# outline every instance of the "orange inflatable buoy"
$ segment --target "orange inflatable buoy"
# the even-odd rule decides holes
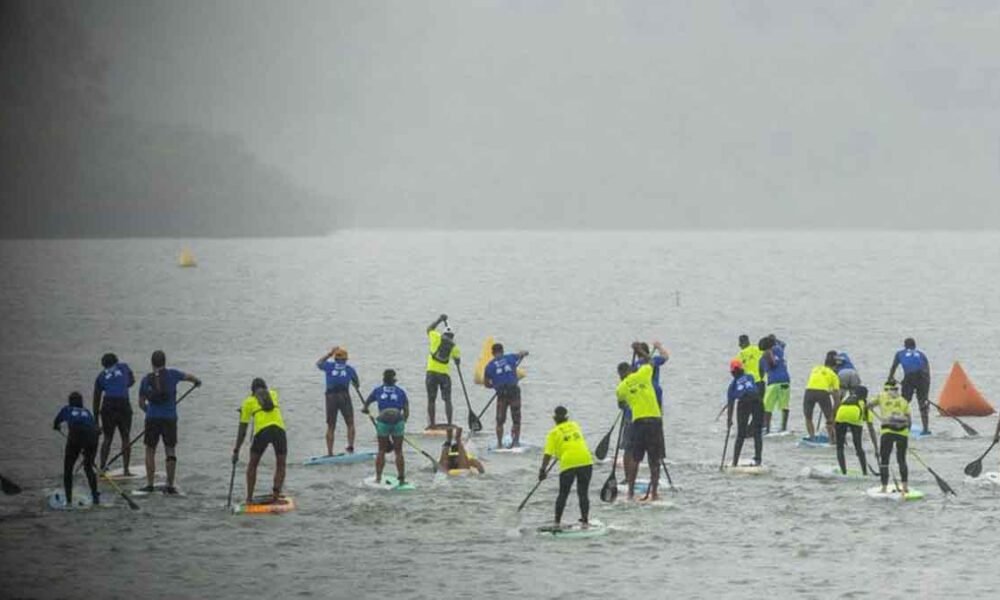
[[[945,414],[953,416],[991,416],[995,411],[994,407],[984,398],[969,378],[960,364],[956,360],[944,385],[940,392],[938,402],[940,407],[939,414]]]

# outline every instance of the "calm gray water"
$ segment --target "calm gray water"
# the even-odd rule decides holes
[[[803,467],[834,464],[833,450],[799,450],[791,439],[765,443],[764,459],[775,472],[756,479],[718,473],[724,426],[713,421],[729,379],[726,366],[743,331],[755,339],[773,331],[787,342],[793,381],[792,426],[801,433],[801,391],[807,371],[831,348],[849,351],[866,383],[877,387],[903,337],[913,335],[932,360],[934,395],[954,360],[960,360],[986,396],[996,398],[999,235],[944,233],[453,233],[354,232],[321,239],[197,241],[192,247],[200,263],[196,270],[175,267],[181,241],[143,240],[2,242],[0,381],[4,382],[0,472],[27,488],[22,496],[0,496],[0,596],[52,598],[86,593],[99,598],[311,597],[356,598],[548,597],[565,598],[661,596],[698,597],[994,597],[1000,498],[995,490],[963,482],[962,467],[986,448],[988,440],[964,438],[958,426],[935,417],[933,439],[914,442],[919,452],[960,494],[946,500],[925,470],[911,461],[912,484],[928,493],[927,501],[905,505],[875,503],[862,494],[872,482],[823,482],[799,477]],[[664,372],[668,456],[677,486],[666,506],[602,505],[596,494],[611,467],[597,467],[592,493],[594,517],[613,526],[610,536],[589,540],[551,540],[523,532],[550,519],[556,484],[548,480],[520,516],[514,510],[534,481],[539,455],[487,457],[487,477],[437,482],[416,453],[406,455],[417,490],[410,495],[373,493],[359,486],[370,465],[301,467],[302,458],[323,452],[323,379],[312,363],[334,343],[347,346],[367,390],[384,368],[394,367],[413,401],[412,431],[424,426],[425,325],[441,312],[448,312],[470,368],[486,335],[532,352],[524,364],[525,438],[541,441],[554,405],[565,404],[595,445],[614,417],[615,363],[628,357],[632,339],[661,339],[673,354]],[[188,497],[145,499],[140,514],[120,508],[56,514],[44,508],[44,495],[60,483],[62,439],[51,431],[51,420],[73,388],[89,396],[101,353],[112,350],[142,373],[156,348],[164,348],[172,365],[200,376],[206,384],[180,406],[179,482]],[[229,516],[224,510],[238,406],[256,375],[281,392],[291,454],[286,490],[298,500],[298,511],[278,517]],[[466,372],[472,403],[480,408],[489,396]],[[268,454],[258,484],[267,490],[274,458]],[[984,434],[993,432],[994,418],[967,420]],[[373,445],[372,430],[359,422],[360,447]],[[435,454],[438,441],[415,435],[413,440]],[[457,421],[465,423],[466,411],[456,384]],[[566,518],[576,519],[575,497]],[[997,470],[996,453],[985,470]]]

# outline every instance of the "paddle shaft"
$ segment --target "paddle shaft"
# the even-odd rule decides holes
[[[460,365],[460,362],[456,361],[455,363],[456,371],[458,375],[464,398],[466,402],[469,416],[468,423],[469,421],[469,428],[473,430],[481,430],[481,423],[471,407],[471,403],[469,398]],[[477,424],[479,425],[478,429],[474,426]]]
[[[960,424],[968,436],[979,436],[978,432],[973,428],[954,415],[953,415],[936,403],[928,400],[929,403],[940,411],[944,415],[953,419]]]
[[[540,479],[532,488],[527,495],[522,501],[518,507],[517,512],[521,511],[527,503],[531,497],[540,486],[544,480]],[[549,465],[545,471],[547,475],[551,470],[557,461],[553,460]]]
[[[7,478],[0,474],[0,489],[2,489],[3,493],[7,495],[15,495],[21,493],[22,490],[20,486],[11,480]]]
[[[175,405],[181,403],[189,394],[195,390],[198,386],[193,385],[175,401]],[[124,454],[124,447],[120,452],[107,461],[104,466],[106,469],[114,463],[119,458]],[[128,443],[127,448],[130,448],[136,444],[145,434],[146,431],[144,427],[143,431],[136,436]],[[77,472],[80,467],[77,467]]]
[[[730,436],[732,424],[731,422],[727,421],[727,427],[724,444],[722,456],[720,463],[719,469],[720,471],[724,470],[725,460],[726,462],[726,456],[728,449],[728,443]]]
[[[997,440],[994,440],[984,453],[978,458],[967,465],[964,470],[965,474],[974,477],[978,477],[982,470],[982,462],[997,444]]]

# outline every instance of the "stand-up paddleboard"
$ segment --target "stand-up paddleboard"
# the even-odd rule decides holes
[[[130,466],[128,475],[124,474],[123,468],[117,468],[105,472],[105,475],[115,481],[124,481],[136,479],[145,479],[146,475],[146,469],[144,465]]]
[[[142,488],[133,490],[129,493],[133,496],[138,497],[144,497],[156,494],[159,494],[168,497],[186,497],[186,494],[178,486],[174,486],[178,493],[174,494],[166,494],[166,484],[155,484],[152,491],[148,491]]]
[[[356,451],[353,453],[341,453],[330,455],[313,456],[308,458],[303,461],[303,465],[307,466],[337,464],[354,464],[368,462],[376,457],[376,452],[364,450],[365,451]]]
[[[647,479],[640,479],[636,478],[634,489],[635,494],[645,494],[648,490],[651,482]],[[627,481],[618,484],[618,490],[620,495],[627,494],[628,488]],[[661,477],[661,483],[664,481]]]
[[[793,431],[785,429],[787,430],[782,430],[772,431],[769,433],[765,433],[764,437],[768,439],[774,439],[789,438],[795,435]]]
[[[51,493],[47,497],[47,504],[50,509],[55,510],[80,510],[89,509],[93,506],[90,491],[74,490],[72,503],[67,505],[64,490],[58,490]]]
[[[376,482],[374,475],[363,480],[363,485],[368,488],[386,491],[407,491],[415,489],[415,485],[408,481],[401,485],[395,476],[383,474],[381,481]]]
[[[925,434],[921,424],[918,423],[910,427],[910,437],[914,439],[918,439],[932,436],[934,432],[928,431]]]
[[[549,536],[559,538],[586,538],[602,536],[608,534],[608,527],[603,522],[596,520],[591,520],[589,524],[585,526],[581,523],[566,524],[558,526],[552,525],[537,527],[536,532],[540,535]]]
[[[277,514],[293,511],[296,507],[294,500],[291,496],[282,496],[276,500],[270,495],[254,497],[251,503],[239,503],[232,507],[233,514]]]
[[[488,447],[488,452],[499,454],[521,454],[533,452],[539,450],[538,446],[532,444],[526,443],[522,441],[518,446],[509,447],[507,446],[502,446],[498,447],[494,444],[490,444]]]
[[[728,474],[745,475],[761,475],[768,474],[771,470],[765,465],[755,465],[752,463],[741,461],[740,465],[734,466],[730,464],[724,467],[724,472]]]
[[[831,448],[832,446],[829,441],[829,437],[825,434],[821,434],[812,437],[804,436],[799,439],[796,445],[803,448]]]
[[[446,425],[437,424],[437,425],[423,429],[420,433],[423,435],[432,436],[446,436],[448,432],[453,427]]]
[[[866,490],[867,496],[874,499],[882,500],[899,501],[903,500],[912,501],[923,499],[925,495],[922,491],[912,488],[909,489],[908,493],[904,496],[901,492],[890,487],[884,494],[881,490],[881,486],[876,486]]]
[[[446,474],[450,477],[459,477],[476,476],[480,474],[478,470],[474,468],[463,469],[458,468],[454,469],[449,469]]]
[[[853,480],[864,479],[866,476],[858,469],[848,469],[846,474],[842,473],[838,465],[825,465],[823,466],[813,466],[803,469],[803,475],[809,478],[823,480]]]

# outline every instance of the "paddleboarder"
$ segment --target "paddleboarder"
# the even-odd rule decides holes
[[[83,466],[92,497],[93,504],[99,504],[99,494],[94,463],[98,448],[98,429],[94,414],[83,406],[83,396],[75,390],[68,396],[68,404],[59,411],[53,422],[53,429],[59,432],[62,422],[67,423],[68,431],[64,453],[64,465],[63,478],[66,506],[72,506],[73,484],[73,474],[76,463],[81,454],[83,455]]]
[[[902,397],[911,402],[915,393],[917,397],[922,427],[922,435],[929,435],[929,407],[930,371],[929,362],[925,354],[917,348],[914,338],[909,337],[904,340],[904,347],[896,352],[887,378],[894,381],[897,368],[901,367],[903,371],[903,378],[901,384]]]
[[[763,367],[761,371],[766,374],[766,383],[763,401],[763,417],[765,433],[770,433],[772,415],[775,410],[781,410],[781,424],[780,431],[787,431],[789,412],[790,390],[790,378],[785,357],[785,343],[777,338],[773,333],[763,340],[763,353],[761,359]]]
[[[493,359],[486,366],[484,370],[484,383],[485,387],[496,390],[496,425],[497,449],[503,446],[504,427],[507,413],[509,408],[512,422],[511,433],[512,440],[511,447],[519,447],[521,424],[521,391],[518,383],[517,366],[521,359],[528,355],[528,351],[521,351],[517,353],[505,354],[503,345],[499,343],[494,343],[491,348]]]
[[[899,385],[895,380],[890,379],[885,383],[883,391],[870,404],[870,408],[878,408],[877,415],[881,423],[879,456],[880,464],[881,493],[886,493],[889,477],[889,458],[894,448],[896,450],[902,493],[908,493],[908,471],[906,455],[911,424],[911,413],[908,401],[899,395]]]
[[[633,370],[647,363],[651,364],[653,368],[652,384],[657,397],[657,401],[662,411],[663,401],[663,390],[660,382],[661,368],[669,359],[669,353],[659,341],[653,341],[653,348],[656,354],[650,353],[650,348],[648,344],[644,342],[634,342],[641,346],[643,352],[642,357],[637,353],[632,366]]]
[[[557,406],[554,411],[553,418],[555,425],[547,434],[542,461],[538,476],[539,482],[546,478],[550,462],[554,459],[558,461],[560,466],[559,489],[555,507],[555,526],[560,526],[566,503],[575,481],[581,516],[580,521],[582,528],[589,527],[589,486],[593,471],[593,459],[579,424],[568,419],[568,410],[562,406]]]
[[[239,452],[244,441],[250,420],[253,419],[254,429],[250,450],[250,457],[246,472],[246,504],[254,504],[254,492],[258,465],[267,447],[272,445],[276,460],[272,492],[272,501],[277,502],[281,497],[286,472],[287,438],[285,426],[279,406],[279,393],[270,389],[262,378],[254,378],[251,385],[251,394],[243,401],[240,411],[237,439],[233,450],[232,461],[234,465],[238,462]]]
[[[867,402],[868,391],[866,387],[859,385],[852,388],[850,393],[840,404],[835,415],[836,447],[838,464],[842,474],[847,475],[845,451],[847,433],[850,432],[854,448],[860,464],[862,474],[867,474],[868,470],[866,457],[863,447],[863,427],[866,421],[871,422],[873,417],[868,409]]]
[[[626,403],[632,412],[631,436],[633,448],[632,454],[637,466],[632,474],[628,475],[628,498],[632,499],[634,495],[634,486],[639,464],[647,457],[650,473],[650,485],[644,499],[657,500],[660,465],[664,455],[664,445],[662,413],[652,385],[653,367],[648,361],[649,355],[643,349],[641,344],[635,343],[633,349],[639,357],[646,359],[642,366],[625,376],[618,385],[616,393],[619,404]],[[619,373],[631,367],[628,363],[620,363]]]
[[[447,326],[443,333],[436,330],[439,325],[447,321],[447,315],[442,314],[426,328],[429,346],[425,381],[428,399],[428,428],[434,428],[436,424],[436,404],[437,396],[439,389],[445,408],[447,425],[453,425],[453,409],[451,399],[450,363],[454,361],[456,368],[460,368],[460,351],[454,340],[454,332]]]
[[[100,449],[100,469],[105,470],[115,431],[119,433],[124,476],[129,476],[131,448],[129,444],[133,412],[130,405],[129,390],[135,383],[134,374],[128,365],[120,361],[114,353],[105,353],[101,359],[102,370],[96,377],[93,393],[93,414],[100,417],[102,431],[104,436]]]
[[[742,448],[749,432],[753,434],[754,450],[753,466],[762,465],[763,435],[762,421],[763,417],[763,408],[758,387],[752,376],[745,372],[743,364],[736,358],[730,361],[730,371],[732,378],[727,391],[727,428],[731,428],[733,421],[733,413],[735,408],[737,420],[737,436],[735,442],[732,466],[738,466]]]
[[[439,465],[442,472],[447,472],[451,470],[464,470],[475,469],[481,474],[485,473],[485,466],[467,448],[462,441],[462,427],[448,428],[446,441],[442,445],[439,461]]]
[[[763,352],[759,345],[755,345],[751,344],[748,334],[741,334],[738,338],[738,345],[740,349],[736,358],[742,363],[744,372],[753,378],[755,384],[762,381],[759,365]]]
[[[385,454],[390,451],[394,452],[398,478],[398,486],[405,485],[405,467],[403,449],[406,422],[409,416],[409,404],[407,395],[403,388],[396,386],[396,372],[392,369],[386,369],[383,374],[383,384],[374,388],[365,401],[362,412],[370,415],[369,405],[376,402],[379,413],[375,420],[376,431],[379,445],[375,465],[376,470],[375,482],[380,484],[385,463]]]
[[[803,400],[803,412],[809,440],[814,440],[816,435],[813,417],[815,406],[819,406],[826,421],[826,427],[830,443],[834,443],[835,435],[833,406],[839,400],[840,384],[839,377],[833,369],[836,365],[836,351],[829,351],[825,357],[824,364],[813,367],[808,378]]]
[[[342,416],[347,428],[347,441],[346,452],[351,455],[354,451],[355,434],[356,430],[353,415],[353,406],[350,395],[350,386],[360,386],[359,378],[354,368],[347,363],[348,357],[347,349],[336,345],[316,362],[317,368],[325,373],[326,390],[325,395],[326,422],[327,426],[325,439],[327,451],[327,456],[332,456],[338,412]]]
[[[183,381],[191,382],[195,387],[200,387],[202,383],[197,377],[166,366],[165,354],[161,349],[152,353],[151,360],[153,371],[145,376],[141,382],[138,401],[140,409],[145,413],[145,425],[144,438],[147,485],[141,490],[148,493],[153,491],[156,466],[155,457],[157,447],[162,437],[166,456],[167,484],[163,491],[168,494],[175,494],[179,493],[174,485],[176,472],[177,416],[176,402],[177,394],[177,384]]]
[[[631,409],[625,400],[618,398],[618,405],[622,412],[622,420],[619,447],[622,452],[622,459],[626,477],[626,481],[633,480],[637,477],[638,464],[633,456],[632,417]],[[619,382],[621,382],[633,372],[634,368],[624,361],[617,366],[617,370],[619,377]]]

